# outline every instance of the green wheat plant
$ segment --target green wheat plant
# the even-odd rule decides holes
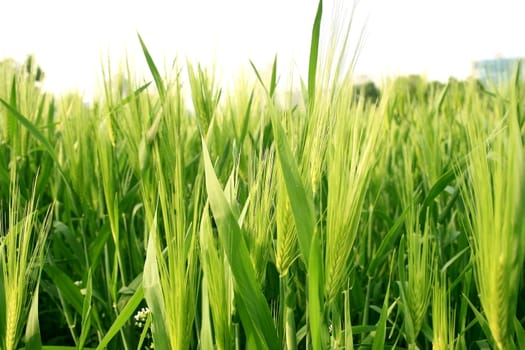
[[[211,309],[211,313],[212,323],[208,315],[208,323],[203,322],[202,332],[206,332],[205,325],[208,329],[210,346],[214,346],[218,349],[229,349],[233,347],[235,337],[232,317],[234,312],[233,295],[233,281],[230,269],[223,251],[220,247],[220,243],[213,236],[210,217],[205,209],[200,228],[200,240],[201,258],[203,273],[203,289],[207,296],[202,298],[210,305],[202,304],[203,310]],[[211,330],[212,324],[214,337],[211,336]]]
[[[468,227],[470,231],[475,275],[481,305],[496,348],[505,349],[515,348],[513,322],[516,312],[519,284],[523,260],[523,172],[524,153],[516,106],[519,104],[516,90],[513,86],[505,113],[497,114],[485,121],[480,118],[475,118],[466,123],[466,132],[470,148],[466,181],[463,192],[468,212]]]
[[[291,210],[288,198],[286,194],[286,190],[283,177],[278,175],[277,177],[277,198],[275,206],[276,206],[276,237],[275,262],[277,270],[281,276],[286,276],[292,264],[298,258],[297,245],[297,239]]]
[[[273,152],[270,152],[261,159],[256,159],[255,162],[253,173],[248,179],[247,186],[251,187],[247,202],[246,215],[244,219],[244,223],[249,237],[246,241],[251,242],[250,247],[250,256],[257,275],[257,279],[262,286],[265,280],[266,270],[267,265],[271,257],[271,251],[273,243],[273,229],[275,221],[273,209],[273,204],[275,201],[275,185],[274,156]]]
[[[419,193],[416,189],[416,178],[413,174],[414,164],[412,145],[408,145],[403,148],[403,171],[398,174],[403,181],[399,181],[401,200],[407,211],[405,222],[405,233],[402,238],[399,259],[400,292],[405,319],[405,326],[407,339],[410,348],[417,348],[417,338],[421,330],[430,303],[433,281],[433,272],[435,262],[429,215],[425,213],[424,222],[420,222],[420,213],[422,209],[418,202]],[[407,262],[403,263],[405,254]]]
[[[7,218],[0,217],[0,268],[1,272],[0,279],[0,348],[7,350],[17,349],[23,336],[23,329],[26,324],[34,326],[34,323],[30,324],[28,320],[31,305],[38,305],[38,289],[45,251],[46,238],[49,231],[51,207],[50,207],[42,220],[38,214],[38,203],[33,195],[26,203],[22,202],[22,196],[18,190],[18,186],[15,167],[11,171],[10,203],[0,203],[2,206],[7,204]],[[31,344],[36,345],[40,340],[40,334],[29,334],[29,337],[37,337],[31,340]],[[36,322],[37,327],[32,330],[38,330],[38,318],[29,321]]]
[[[455,314],[454,310],[451,310],[450,298],[447,294],[449,293],[445,273],[438,274],[437,269],[435,269],[434,284],[432,291],[432,321],[433,331],[432,348],[436,350],[451,350],[455,349],[455,341],[454,337],[455,331]]]
[[[153,137],[158,139],[151,144],[152,179],[143,183],[143,197],[148,219],[146,223],[149,228],[148,248],[145,265],[149,275],[143,280],[145,296],[152,313],[152,324],[153,340],[156,346],[164,346],[176,349],[188,349],[193,341],[187,335],[191,332],[196,311],[199,276],[197,243],[200,217],[198,215],[201,203],[199,177],[194,178],[191,183],[196,191],[190,199],[193,211],[186,206],[187,177],[184,166],[184,139],[177,129],[176,118],[171,118],[171,113],[177,113],[176,106],[165,103],[162,113],[156,117],[161,119]],[[169,131],[175,131],[175,137],[160,137]]]
[[[359,226],[365,199],[373,168],[382,149],[381,141],[383,120],[384,115],[380,109],[367,110],[359,105],[352,107],[351,102],[345,96],[351,92],[344,89],[351,84],[346,84],[337,90],[342,94],[335,96],[333,104],[339,108],[334,110],[333,135],[330,139],[327,160],[327,183],[328,189],[327,200],[326,247],[325,256],[326,276],[324,290],[326,300],[330,303],[333,299],[341,294],[347,282],[349,271],[352,266],[351,261],[354,243],[359,233]],[[350,110],[350,117],[345,113]]]
[[[434,82],[420,76],[396,77],[380,82],[358,84],[353,72],[367,31],[355,31],[354,14],[345,15],[337,3],[332,14],[335,24],[331,29],[326,26],[328,2],[319,1],[313,15],[307,71],[291,71],[289,83],[283,77],[287,68],[278,52],[267,70],[249,60],[236,77],[220,77],[215,68],[177,58],[160,68],[140,35],[137,42],[149,71],[144,77],[134,70],[140,66],[127,58],[121,63],[105,61],[100,89],[90,101],[74,91],[57,97],[42,90],[42,72],[32,57],[20,64],[12,60],[0,60],[0,350],[137,349],[360,349],[525,349],[525,287],[522,270],[525,251],[525,185],[524,181],[525,91],[519,72],[508,85],[496,87],[474,79]]]

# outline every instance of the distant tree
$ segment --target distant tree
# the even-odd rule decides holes
[[[372,81],[368,81],[367,83],[361,84],[355,86],[355,97],[358,99],[362,96],[367,102],[376,103],[379,101],[381,93],[378,87]]]
[[[409,75],[407,76],[399,76],[391,83],[391,87],[395,92],[398,99],[403,99],[409,101],[421,100],[425,99],[426,92],[428,85],[426,81],[422,76],[418,75]]]
[[[369,81],[364,84],[356,86],[357,97],[362,96],[366,99],[365,100],[369,102],[376,103],[378,102],[380,97],[381,97],[381,92],[377,86],[371,81]]]

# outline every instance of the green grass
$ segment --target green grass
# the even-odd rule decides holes
[[[0,63],[0,331],[0,349],[144,349],[153,345],[158,349],[392,349],[519,349],[525,344],[525,303],[522,270],[525,250],[524,113],[525,89],[518,79],[489,92],[473,80],[439,85],[418,77],[402,77],[384,83],[379,99],[370,100],[352,84],[352,70],[358,51],[349,67],[344,64],[345,47],[353,33],[345,23],[342,39],[330,41],[326,53],[320,1],[313,25],[308,73],[299,100],[286,95],[294,86],[280,86],[277,56],[267,78],[252,64],[253,74],[226,92],[211,70],[194,63],[176,64],[172,74],[162,75],[142,38],[138,38],[152,79],[135,78],[132,67],[124,65],[117,73],[106,70],[102,94],[88,105],[76,94],[59,97],[44,94],[39,86],[42,71],[8,61]]]

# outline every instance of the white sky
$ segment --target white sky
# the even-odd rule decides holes
[[[248,58],[264,70],[278,53],[280,66],[293,66],[295,73],[306,78],[311,29],[317,6],[317,0],[138,0],[0,0],[0,59],[11,57],[22,62],[28,53],[35,53],[37,61],[46,73],[46,87],[59,93],[72,88],[89,95],[93,90],[101,74],[102,59],[109,56],[113,65],[128,55],[139,71],[145,70],[145,64],[136,35],[139,31],[159,67],[169,65],[176,56],[206,65],[216,62],[228,74],[248,65]],[[472,60],[503,56],[508,57],[525,56],[525,0],[360,0],[355,13],[356,25],[352,33],[356,39],[367,17],[366,38],[355,73],[379,79],[387,75],[415,73],[425,74],[431,79],[447,79],[451,74],[461,79],[469,75]],[[350,10],[354,0],[325,0],[324,28],[331,27],[334,2]]]

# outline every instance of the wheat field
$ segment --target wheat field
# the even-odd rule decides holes
[[[309,72],[298,93],[287,93],[291,87],[279,85],[278,55],[267,77],[252,64],[251,78],[224,91],[212,71],[193,62],[178,64],[171,74],[161,74],[143,39],[138,37],[151,76],[137,79],[129,66],[107,77],[100,95],[87,105],[79,94],[53,96],[40,89],[41,70],[33,64],[16,66],[0,62],[0,349],[456,349],[525,349],[525,309],[523,267],[525,247],[525,178],[524,174],[525,92],[518,66],[514,79],[498,86],[486,86],[473,79],[437,84],[420,77],[401,77],[384,83],[378,97],[371,98],[353,82],[352,69],[341,62],[337,46],[324,57],[319,48],[322,0],[312,29]]]

